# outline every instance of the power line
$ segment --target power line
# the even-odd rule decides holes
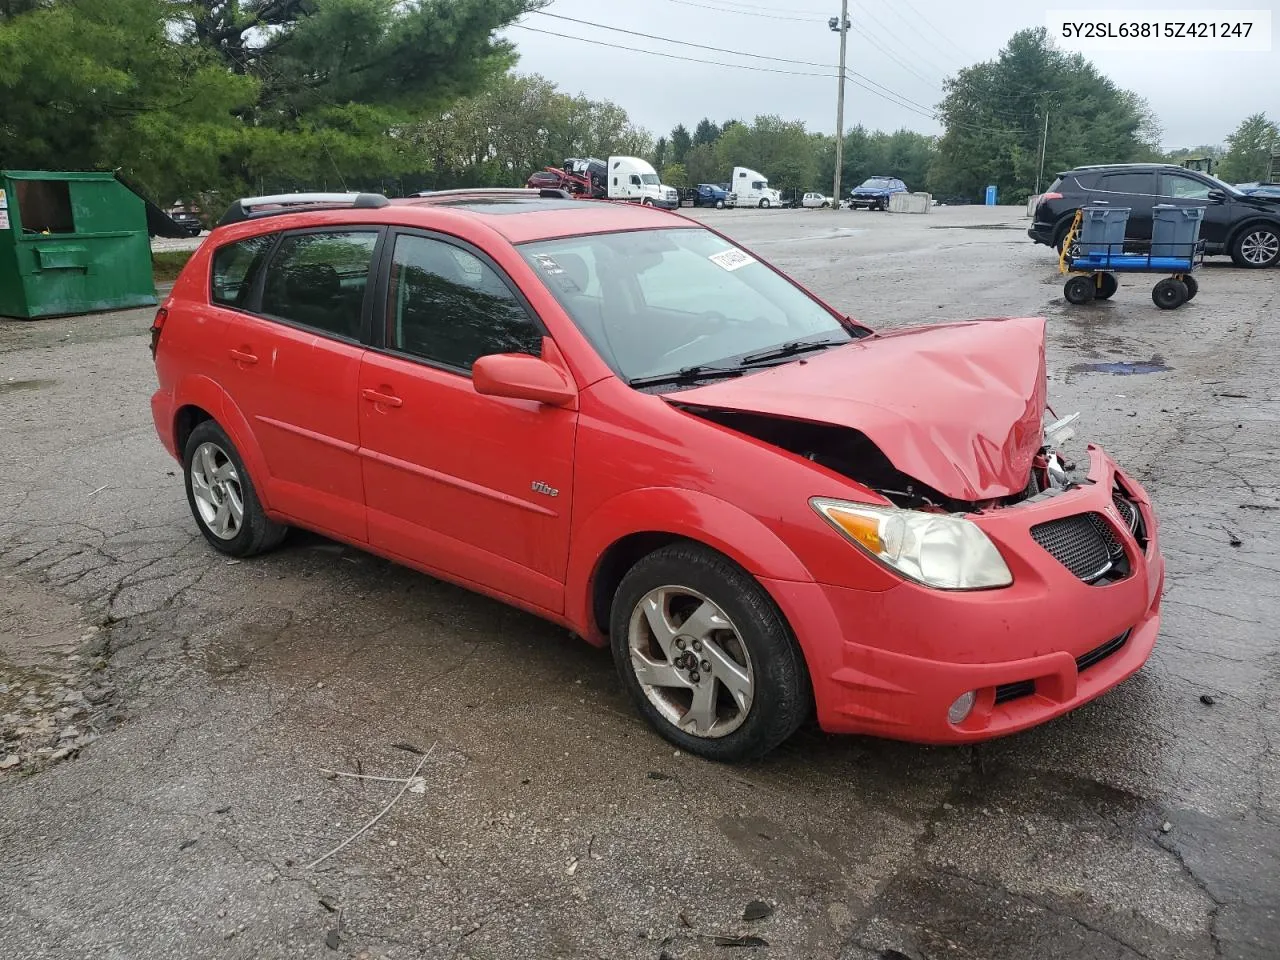
[[[754,13],[747,10],[730,8],[719,6],[711,6],[706,3],[693,2],[693,0],[668,0],[666,1],[684,6],[710,10],[720,13],[738,14],[772,20],[802,23],[813,23],[818,22],[816,18],[810,17],[802,17],[786,16],[768,13]],[[712,2],[724,2],[724,0],[712,0]]]
[[[742,64],[730,63],[681,56],[617,44],[530,27],[519,23],[511,25],[516,28],[527,31],[625,51],[641,53],[675,60],[775,74],[815,77],[833,77],[837,74],[822,74],[787,70]]]
[[[908,0],[901,1],[918,16],[925,25],[952,47],[967,61],[977,62],[977,58],[968,52],[942,31],[935,27],[928,17],[922,13]],[[890,10],[894,9],[890,4]]]
[[[718,47],[705,45],[644,33],[566,16],[538,11],[530,11],[538,15],[632,36],[704,50],[738,56],[783,63],[823,68],[830,68],[829,64],[824,63],[791,59],[739,51]]]
[[[956,63],[954,55],[942,50],[929,37],[924,35],[921,31],[916,30],[915,39],[922,41],[932,47],[935,52],[952,63]],[[864,7],[860,7],[862,14],[882,27],[891,36],[895,31],[877,19],[872,12]],[[909,27],[913,26],[902,13],[895,9],[893,4],[888,4],[888,8],[901,22]]]

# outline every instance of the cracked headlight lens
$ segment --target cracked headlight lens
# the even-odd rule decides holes
[[[950,590],[971,590],[1004,587],[1013,583],[1012,575],[996,547],[977,525],[961,517],[888,507],[881,507],[824,498],[813,498],[810,502],[814,509],[838,531],[860,548],[907,578],[932,588]]]

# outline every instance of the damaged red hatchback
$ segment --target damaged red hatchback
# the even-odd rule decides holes
[[[161,442],[183,464],[189,502],[201,532],[218,551],[242,557],[277,545],[290,525],[311,529],[527,609],[612,649],[625,688],[657,731],[686,750],[721,761],[760,755],[786,739],[812,711],[823,729],[934,743],[970,742],[1018,731],[1067,712],[1106,691],[1140,668],[1156,642],[1164,568],[1146,492],[1096,446],[1078,472],[1056,451],[1070,424],[1046,422],[1045,330],[1042,319],[985,320],[874,334],[721,235],[679,215],[626,205],[548,197],[533,191],[473,191],[393,201],[375,195],[266,197],[236,204],[184,269],[152,328],[159,387],[151,403]]]

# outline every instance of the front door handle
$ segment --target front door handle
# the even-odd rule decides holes
[[[362,395],[365,400],[377,404],[392,407],[400,407],[403,401],[398,397],[394,395],[366,388],[362,390]]]
[[[229,351],[232,359],[239,363],[250,365],[258,363],[259,358],[254,354],[250,352],[248,348],[242,349],[232,349]]]

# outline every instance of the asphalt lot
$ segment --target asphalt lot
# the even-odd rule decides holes
[[[1058,412],[1083,412],[1078,440],[1098,440],[1146,483],[1158,507],[1169,568],[1161,638],[1146,668],[1108,696],[1051,725],[974,749],[927,748],[805,731],[763,762],[728,769],[676,754],[632,713],[608,657],[547,623],[318,537],[295,533],[275,555],[229,564],[197,536],[176,470],[155,439],[147,402],[154,383],[143,311],[0,326],[0,716],[21,716],[23,697],[60,699],[80,739],[63,761],[0,773],[0,956],[24,958],[671,958],[1080,960],[1280,957],[1280,662],[1273,624],[1280,611],[1280,341],[1277,272],[1237,271],[1223,258],[1202,270],[1198,299],[1172,313],[1154,308],[1148,279],[1125,278],[1113,302],[1067,306],[1051,252],[1028,242],[1020,208],[937,208],[926,217],[839,211],[709,211],[700,215],[875,327],[1004,314],[1048,317],[1050,398]],[[310,865],[368,822],[401,788],[394,783],[328,777],[322,769],[406,778],[420,762],[422,778],[374,828],[316,867]],[[773,907],[766,919],[741,919],[753,899]],[[758,937],[766,946],[721,946],[715,937]]]

